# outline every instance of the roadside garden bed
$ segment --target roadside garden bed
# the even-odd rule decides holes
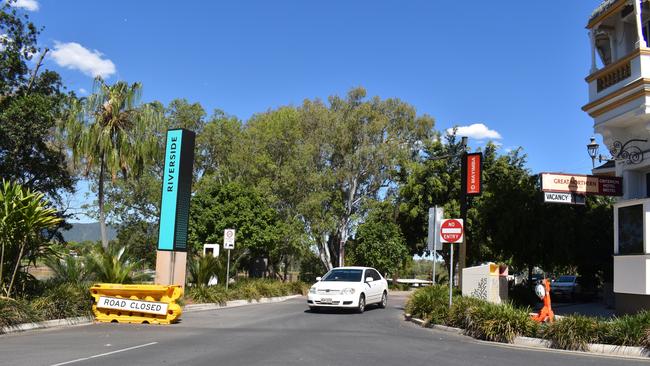
[[[531,308],[518,308],[509,303],[497,305],[482,300],[454,295],[452,308],[448,307],[448,288],[443,286],[433,286],[416,290],[409,299],[405,307],[405,313],[424,320],[423,327],[433,324],[461,328],[464,334],[478,339],[512,344],[518,336],[546,339],[552,348],[569,350],[588,351],[590,344],[607,344],[617,346],[626,346],[641,347],[650,352],[650,312],[644,311],[634,315],[628,315],[611,319],[605,319],[574,315],[565,316],[551,324],[539,324],[530,319]]]
[[[261,279],[257,280],[245,279],[235,283],[226,290],[224,286],[220,285],[216,286],[193,286],[186,289],[185,300],[185,304],[200,303],[213,303],[221,305],[225,305],[227,301],[236,300],[246,300],[250,302],[258,299],[285,296],[298,294],[303,295],[307,293],[309,286],[303,282],[282,282],[273,280]]]
[[[42,296],[30,298],[14,299],[0,296],[0,335],[4,327],[14,327],[21,324],[34,323],[50,320],[67,319],[92,316],[92,298],[89,291],[89,286],[65,283],[50,286],[42,291]],[[182,304],[212,303],[223,305],[232,300],[244,300],[250,302],[264,298],[272,298],[299,294],[304,295],[308,289],[308,285],[302,282],[295,282],[285,283],[278,281],[262,279],[258,280],[246,279],[233,284],[226,292],[225,286],[196,286],[186,288],[185,296],[182,300]]]

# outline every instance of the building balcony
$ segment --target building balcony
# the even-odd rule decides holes
[[[589,85],[589,103],[581,108],[595,120],[595,126],[604,123],[611,125],[610,127],[622,127],[632,119],[641,118],[645,119],[647,113],[650,120],[650,48],[636,49],[636,50],[590,75],[585,79]]]

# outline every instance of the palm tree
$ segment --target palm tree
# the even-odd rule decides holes
[[[105,197],[105,177],[108,173],[113,181],[120,175],[125,179],[130,175],[138,176],[147,164],[156,157],[159,149],[157,127],[161,118],[161,112],[151,104],[139,105],[142,87],[140,83],[129,84],[121,81],[109,86],[103,79],[97,77],[93,94],[87,98],[78,102],[65,126],[68,143],[72,150],[74,163],[81,162],[84,166],[84,175],[87,177],[94,173],[97,184],[97,193],[100,228],[103,248],[108,248],[108,240],[106,228]]]
[[[44,263],[53,273],[51,280],[56,283],[68,283],[80,285],[88,282],[91,275],[86,266],[84,265],[82,257],[75,257],[71,255],[65,255],[62,259],[57,256],[50,256],[45,258]]]
[[[188,283],[198,286],[207,286],[213,276],[217,276],[219,283],[225,283],[226,271],[221,260],[211,255],[204,255],[200,256],[195,256],[192,261],[189,262],[188,270],[189,274]]]
[[[86,263],[89,272],[93,273],[93,280],[106,283],[121,283],[126,284],[149,279],[149,276],[141,272],[136,271],[139,265],[139,261],[132,261],[125,253],[125,247],[119,247],[115,245],[111,245],[107,248],[99,246],[93,248],[86,258]]]

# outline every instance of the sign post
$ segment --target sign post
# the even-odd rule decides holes
[[[227,255],[227,262],[226,285],[226,290],[228,290],[229,283],[229,279],[230,271],[229,273],[230,253],[231,249],[234,249],[235,239],[235,229],[225,229],[224,232],[224,239],[223,246],[224,244],[224,249],[227,249],[228,254]]]
[[[453,278],[453,269],[454,265],[453,256],[454,249],[452,244],[462,242],[464,238],[463,219],[446,219],[441,222],[439,235],[442,243],[450,243],[450,252],[449,275],[449,305],[451,308],[452,304]]]
[[[461,163],[461,182],[460,203],[461,219],[466,221],[470,202],[472,197],[481,195],[482,191],[482,152],[472,153],[463,152]],[[462,269],[465,268],[468,247],[467,243],[464,239],[460,244],[459,251],[459,286],[462,286]]]
[[[428,223],[428,237],[427,239],[428,249],[432,255],[433,262],[432,269],[432,280],[433,284],[436,284],[435,274],[436,272],[436,262],[437,250],[442,250],[442,244],[440,240],[440,236],[435,234],[439,232],[442,219],[443,219],[444,211],[441,207],[436,206],[429,208]]]

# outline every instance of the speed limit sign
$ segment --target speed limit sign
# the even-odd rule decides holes
[[[224,232],[224,241],[223,243],[224,249],[234,249],[235,239],[235,229],[225,229]]]

